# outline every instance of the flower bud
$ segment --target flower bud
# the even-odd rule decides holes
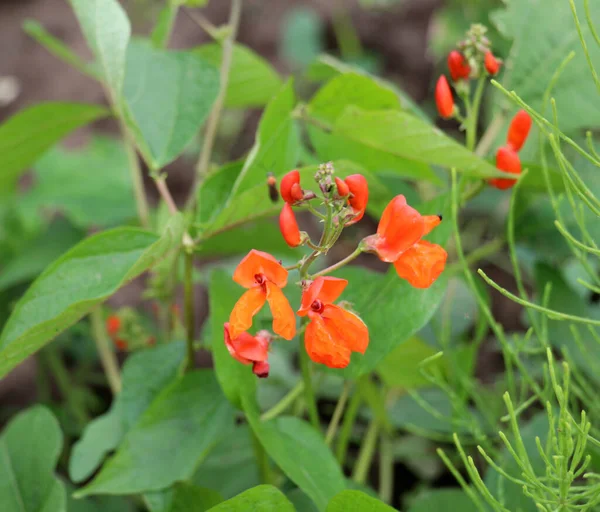
[[[298,170],[293,170],[285,174],[281,180],[280,189],[281,195],[285,202],[292,204],[302,199],[304,194],[300,186],[300,175]]]
[[[452,80],[456,82],[461,79],[468,79],[470,74],[471,69],[466,60],[464,56],[459,52],[454,50],[449,53],[447,60],[448,67]]]
[[[111,315],[107,318],[106,323],[106,327],[108,334],[112,337],[114,337],[118,332],[121,326],[121,322],[119,318],[115,315]]]
[[[289,203],[285,203],[280,214],[279,223],[281,232],[286,243],[291,247],[297,247],[302,243],[302,239],[294,213]]]
[[[446,78],[443,74],[438,80],[435,91],[435,99],[438,111],[441,117],[445,119],[452,117],[454,110],[454,102],[451,90]]]
[[[495,76],[498,72],[501,66],[501,61],[494,56],[492,52],[488,50],[485,54],[484,61],[484,65],[486,70],[490,75]]]
[[[528,136],[532,123],[532,119],[526,111],[520,110],[513,118],[509,127],[507,138],[508,145],[515,151],[519,151],[524,144]]]
[[[335,177],[335,181],[337,188],[338,195],[341,197],[345,197],[349,195],[350,191],[349,187],[348,186],[345,181],[338,177]]]
[[[496,154],[496,167],[501,171],[518,175],[521,173],[521,163],[518,155],[510,146],[504,146],[499,148]],[[489,179],[489,184],[494,187],[503,190],[510,188],[516,183],[516,180],[501,178],[495,178],[490,180]]]
[[[355,174],[346,177],[344,181],[348,188],[351,195],[348,200],[349,203],[356,217],[346,224],[351,225],[359,221],[364,215],[368,201],[369,194],[368,183],[365,177],[360,174]]]

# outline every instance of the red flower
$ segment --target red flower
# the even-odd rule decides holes
[[[299,316],[309,316],[310,321],[306,328],[305,335],[305,347],[309,356],[314,362],[326,365],[331,368],[344,368],[349,364],[352,351],[364,354],[369,343],[369,335],[367,327],[358,316],[340,307],[333,304],[348,284],[348,280],[331,277],[318,277],[303,292],[301,307],[298,311]]]
[[[106,323],[106,327],[108,334],[112,337],[113,337],[117,334],[120,329],[121,325],[121,322],[118,316],[114,315],[111,315],[107,318]]]
[[[456,82],[461,79],[468,79],[470,74],[471,69],[467,62],[465,58],[459,51],[453,50],[448,55],[447,61],[448,67],[452,80]]]
[[[493,76],[497,74],[501,66],[501,61],[494,56],[492,52],[488,50],[484,57],[484,65],[486,70],[489,74]]]
[[[274,257],[269,254],[252,249],[240,263],[234,272],[233,278],[235,282],[248,289],[240,298],[235,305],[230,315],[230,329],[231,337],[235,339],[252,326],[253,318],[267,301],[273,317],[273,331],[289,341],[295,336],[296,324],[294,313],[287,299],[281,290],[287,283],[288,272]]]
[[[300,175],[298,170],[293,170],[285,174],[281,180],[280,189],[281,195],[285,202],[292,204],[300,200],[304,197],[304,193],[300,185]]]
[[[452,117],[454,110],[454,101],[451,90],[446,78],[443,74],[438,80],[435,91],[435,100],[438,111],[441,117],[445,119]]]
[[[499,170],[518,175],[521,173],[521,163],[518,154],[510,146],[504,146],[499,148],[496,154],[496,166]],[[503,190],[510,188],[516,183],[517,180],[500,178],[489,179],[489,184],[494,187]]]
[[[520,110],[513,118],[510,124],[507,136],[507,143],[513,150],[518,152],[524,144],[528,136],[532,123],[532,119],[526,111]]]
[[[416,288],[428,288],[443,271],[447,257],[447,252],[440,246],[421,239],[442,221],[441,216],[435,215],[423,216],[417,211],[408,205],[403,195],[397,195],[388,205],[384,211],[378,226],[377,233],[366,238],[365,242],[368,250],[375,252],[382,261],[393,263],[399,276],[407,281]]]
[[[337,187],[338,195],[341,197],[345,197],[349,195],[350,191],[348,186],[345,181],[338,177],[335,177],[335,182]]]
[[[351,225],[356,223],[361,220],[364,215],[368,201],[369,193],[367,180],[362,174],[354,174],[346,177],[343,181],[336,178],[336,182],[338,189],[338,193],[342,196],[340,189],[343,193],[347,189],[347,193],[343,196],[350,194],[348,201],[353,210],[355,217],[346,225]]]
[[[280,230],[286,243],[291,247],[297,247],[302,243],[302,239],[294,213],[290,204],[286,202],[283,207],[282,211],[281,211],[279,220]]]
[[[232,338],[230,331],[230,323],[224,323],[224,340],[227,348],[231,356],[244,365],[253,364],[253,373],[261,378],[268,377],[269,371],[268,354],[268,350],[271,339],[269,334],[264,331],[260,331],[255,337],[246,332],[242,332],[238,337]]]

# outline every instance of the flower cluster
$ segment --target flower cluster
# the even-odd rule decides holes
[[[363,239],[356,250],[347,258],[311,276],[308,271],[311,264],[335,244],[344,228],[362,220],[368,204],[369,190],[366,178],[359,173],[342,178],[334,175],[333,165],[329,163],[320,166],[314,177],[318,187],[317,191],[304,190],[301,185],[301,173],[297,170],[290,171],[281,179],[280,194],[284,202],[279,219],[280,230],[286,243],[292,247],[306,245],[313,250],[296,264],[286,268],[270,254],[253,249],[240,262],[233,274],[233,280],[247,290],[236,303],[224,328],[224,341],[231,355],[241,363],[251,366],[258,377],[267,377],[269,372],[268,353],[270,344],[277,337],[291,340],[297,333],[296,316],[283,292],[288,283],[288,270],[297,269],[300,275],[299,284],[302,288],[302,299],[297,314],[303,320],[304,346],[309,357],[315,362],[333,368],[345,368],[350,362],[352,352],[365,353],[369,343],[369,329],[357,314],[335,303],[349,284],[347,280],[325,275],[346,264],[363,252],[375,253],[382,261],[393,263],[399,276],[417,288],[426,288],[432,285],[444,269],[448,253],[441,247],[422,239],[443,219],[438,215],[424,216],[408,205],[404,196],[399,195],[390,202],[383,213],[376,233]],[[292,207],[305,207],[324,222],[324,227],[320,242],[314,244],[306,232],[300,230]],[[254,335],[248,332],[252,327],[254,317],[266,303],[270,306],[274,336],[263,330]],[[325,206],[326,212],[322,213],[318,208]],[[317,207],[311,205],[313,201],[320,203]],[[267,182],[272,189],[273,180]]]

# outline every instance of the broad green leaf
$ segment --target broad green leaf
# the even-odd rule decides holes
[[[83,227],[113,226],[136,217],[136,210],[127,155],[121,142],[108,138],[100,137],[92,139],[89,145],[79,151],[67,151],[59,147],[55,147],[45,154],[35,165],[35,183],[22,200],[39,209],[48,208],[61,210],[75,225]]]
[[[256,403],[246,395],[242,399],[246,415],[251,427],[268,454],[288,477],[311,498],[320,510],[325,510],[328,502],[346,487],[344,476],[335,458],[321,435],[306,422],[294,417],[281,417],[268,421],[260,421]]]
[[[431,489],[426,491],[416,499],[414,501],[407,512],[445,512],[449,511],[472,512],[478,512],[478,509],[469,497],[463,490],[456,488],[448,489]]]
[[[77,321],[95,306],[110,296],[124,284],[147,269],[180,244],[183,228],[183,220],[180,214],[173,216],[162,236],[136,228],[119,228],[94,235],[78,244],[47,268],[20,299],[0,336],[0,378],[20,362],[50,341],[59,333]]]
[[[103,107],[94,105],[70,103],[43,103],[25,109],[16,114],[0,125],[0,196],[12,191],[21,172],[26,170],[32,164],[47,150],[64,137],[74,130],[91,122],[109,115],[108,111]]]
[[[197,133],[210,111],[219,91],[219,74],[217,69],[192,51],[170,51],[153,48],[149,41],[141,40],[132,40],[127,50],[127,67],[123,90],[124,101],[127,111],[127,120],[139,147],[151,169],[158,170],[176,158]]]
[[[381,501],[366,494],[360,491],[354,490],[345,490],[334,497],[327,507],[326,512],[360,512],[364,511],[377,512],[393,512],[396,510]]]
[[[69,0],[78,20],[79,24],[89,46],[95,56],[105,81],[112,91],[113,99],[118,102],[123,88],[127,47],[131,33],[131,27],[126,13],[117,0]]]
[[[243,168],[234,185],[228,204],[229,205],[242,193],[257,185],[265,183],[267,172],[271,171],[277,174],[282,174],[294,168],[298,160],[300,149],[300,141],[298,128],[292,114],[296,101],[293,86],[293,80],[290,79],[271,100],[265,109],[259,125],[254,145],[247,158]]]
[[[233,186],[243,167],[243,161],[235,161],[224,165],[215,171],[209,174],[202,182],[198,190],[197,201],[197,221],[201,229],[205,226],[209,226],[219,214],[225,205],[231,193]]]
[[[64,486],[53,474],[62,449],[63,437],[57,419],[43,406],[36,406],[21,413],[11,420],[0,437],[0,499],[3,511],[36,512],[66,512],[66,495]]]
[[[67,221],[63,219],[56,219],[40,234],[26,244],[18,254],[3,267],[0,276],[0,290],[5,289],[20,283],[33,279],[53,261],[83,238],[84,234],[81,230],[75,228]]]
[[[212,340],[211,345],[216,375],[222,389],[229,401],[237,407],[241,408],[243,395],[255,396],[257,377],[251,372],[251,366],[247,366],[234,359],[229,353],[224,343],[224,323],[229,321],[230,314],[236,302],[240,296],[240,287],[232,281],[231,275],[218,270],[211,273],[209,303],[211,332]]]
[[[163,489],[178,481],[190,479],[200,461],[204,458],[225,429],[233,424],[233,411],[223,395],[211,370],[201,370],[187,374],[164,389],[141,416],[139,420],[127,434],[114,456],[109,459],[95,478],[85,487],[78,492],[77,496],[96,494],[132,494],[147,491],[155,491]]]
[[[175,483],[173,487],[163,492],[149,493],[145,495],[145,500],[149,507],[150,512],[205,512],[223,501],[222,497],[216,491],[185,482]]]
[[[262,512],[294,512],[294,508],[285,495],[275,487],[270,485],[260,485],[244,492],[239,495],[211,508],[209,512],[244,512],[254,510]],[[196,509],[189,509],[191,511]]]
[[[296,488],[291,491],[286,493],[287,497],[295,508],[296,512],[318,512],[318,509],[312,500],[299,488]]]
[[[97,418],[88,424],[81,439],[74,445],[69,464],[69,474],[72,481],[79,482],[88,479],[100,464],[108,452],[116,448],[124,436],[134,425],[156,397],[178,374],[185,356],[185,345],[182,341],[165,344],[134,353],[125,362],[122,373],[122,390],[107,413]]]
[[[138,512],[132,501],[125,497],[117,496],[105,496],[91,497],[84,499],[76,499],[72,497],[72,493],[76,491],[76,488],[68,483],[65,483],[67,490],[67,512],[74,512]]]
[[[264,106],[278,92],[282,85],[281,78],[269,62],[249,48],[240,44],[234,44],[231,67],[225,100],[225,106],[231,108],[243,108]],[[222,58],[222,46],[218,44],[206,44],[192,50],[214,66],[220,66]]]
[[[504,10],[493,13],[492,20],[503,35],[514,42],[507,60],[510,64],[499,80],[506,89],[517,91],[520,97],[534,109],[541,110],[544,94],[554,74],[567,55],[573,51],[575,55],[553,86],[552,95],[556,101],[559,122],[562,130],[567,132],[600,124],[600,105],[597,100],[598,94],[581,45],[569,3],[563,0],[529,1],[512,0]],[[600,60],[600,50],[591,37],[585,18],[583,0],[574,1],[593,63]],[[600,4],[592,0],[589,4],[592,18],[596,23],[600,16]],[[496,90],[494,96],[496,111],[507,102],[506,97]],[[550,106],[545,114],[551,116]],[[538,20],[533,25],[527,20]]]
[[[454,168],[458,171],[481,177],[502,176],[491,164],[480,158],[437,128],[405,112],[399,111],[367,111],[352,107],[348,107],[337,121],[333,133],[342,135],[366,145],[401,157],[433,165],[437,165],[447,168]]]

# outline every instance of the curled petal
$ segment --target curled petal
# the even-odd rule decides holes
[[[327,305],[322,314],[327,330],[337,339],[341,340],[345,346],[352,351],[364,354],[369,344],[369,335],[368,328],[358,316],[338,306],[332,305]]]
[[[369,194],[368,183],[365,177],[360,174],[348,175],[344,181],[349,191],[353,195],[347,200],[352,208],[355,215],[357,215],[346,225],[351,225],[357,223],[364,215],[368,201]]]
[[[310,314],[311,320],[306,328],[305,335],[305,347],[309,356],[314,362],[326,365],[331,368],[344,368],[349,364],[351,352],[349,348],[345,346],[341,340],[334,338],[326,326],[323,318],[317,314]]]
[[[313,302],[317,299],[326,304],[333,303],[341,294],[349,282],[344,279],[326,276],[322,276],[316,278],[303,293],[302,298],[301,307],[298,311],[298,316],[306,316]]]
[[[285,202],[289,203],[293,203],[297,200],[296,195],[292,193],[292,188],[295,184],[299,190],[300,175],[298,170],[292,170],[287,173],[282,177],[280,185],[280,189],[281,195]]]
[[[229,321],[231,338],[235,339],[252,326],[253,318],[263,306],[266,300],[266,295],[261,286],[255,286],[244,293],[236,303],[230,315]]]
[[[423,237],[429,233],[442,222],[442,215],[429,215],[427,216],[423,216],[424,226],[424,230]]]
[[[293,210],[289,203],[285,203],[280,214],[279,222],[280,230],[285,241],[291,247],[297,247],[302,243],[302,239],[298,225]]]
[[[264,378],[268,377],[270,368],[268,361],[261,361],[259,362],[255,362],[254,361],[252,370],[255,375],[259,378]]]
[[[271,282],[267,282],[266,285],[267,292],[266,297],[270,307],[273,319],[273,331],[281,336],[285,339],[290,340],[295,336],[296,330],[296,321],[294,313],[286,297],[283,293],[281,289]]]
[[[447,258],[447,253],[441,246],[422,240],[401,255],[394,265],[398,274],[401,278],[406,279],[414,288],[427,288],[432,285],[444,269]]]
[[[232,339],[230,331],[230,323],[224,323],[224,335],[225,343],[230,355],[243,364],[248,364],[252,362],[259,362],[266,361],[268,357],[268,342],[265,338],[254,337],[246,332],[241,333],[237,338]]]
[[[237,283],[246,288],[250,288],[256,284],[256,280],[255,275],[262,274],[270,281],[282,288],[287,284],[288,271],[270,254],[252,249],[242,260],[238,265],[233,275],[233,280]]]

